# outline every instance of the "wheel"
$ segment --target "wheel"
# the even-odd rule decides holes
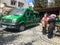
[[[19,31],[24,31],[25,29],[25,25],[20,25],[19,27]]]

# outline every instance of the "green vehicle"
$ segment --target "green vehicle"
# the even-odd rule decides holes
[[[59,14],[56,18],[56,24],[54,25],[59,26],[60,26],[60,16]]]
[[[14,9],[7,15],[2,17],[1,22],[2,26],[5,27],[12,29],[12,28],[15,29],[21,30],[25,30],[25,28],[29,26],[36,25],[39,21],[40,20],[39,17],[38,13],[34,13],[36,12],[31,8],[23,8],[19,9]]]
[[[60,30],[60,17],[57,17],[56,20],[56,24],[55,24],[57,28],[58,33]]]

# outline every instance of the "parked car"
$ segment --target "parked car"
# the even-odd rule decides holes
[[[38,23],[36,21],[40,19],[38,18],[39,16],[38,14],[36,18],[36,14],[35,16],[34,11],[32,8],[20,8],[22,9],[17,8],[19,9],[14,9],[7,15],[2,17],[2,19],[1,23],[3,27],[6,27],[11,29],[12,28],[20,30],[25,30],[25,28],[29,26],[36,25]]]

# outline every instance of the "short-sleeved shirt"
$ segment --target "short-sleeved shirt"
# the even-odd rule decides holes
[[[48,21],[48,17],[43,17],[44,24],[45,23],[49,22]]]

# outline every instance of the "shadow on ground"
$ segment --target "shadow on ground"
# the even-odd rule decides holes
[[[10,35],[12,36],[4,37],[3,43],[4,45],[9,44],[7,45],[12,44],[18,44],[16,43],[11,43],[16,40],[16,38],[20,35]],[[23,42],[19,42],[20,45],[34,45],[32,43],[34,42],[26,42],[28,43]]]
[[[56,34],[54,35],[60,37],[60,34]]]
[[[3,38],[3,43],[4,45],[7,44],[9,45],[10,43],[13,44],[15,43],[11,43],[15,40],[16,40],[17,37],[22,36],[20,34],[18,35],[11,35],[4,37]]]
[[[21,31],[14,29],[6,29],[8,28],[4,29],[4,31],[14,33],[24,32],[22,31]],[[25,31],[29,29],[33,28],[39,25],[39,24],[36,25],[28,27],[23,31]]]

